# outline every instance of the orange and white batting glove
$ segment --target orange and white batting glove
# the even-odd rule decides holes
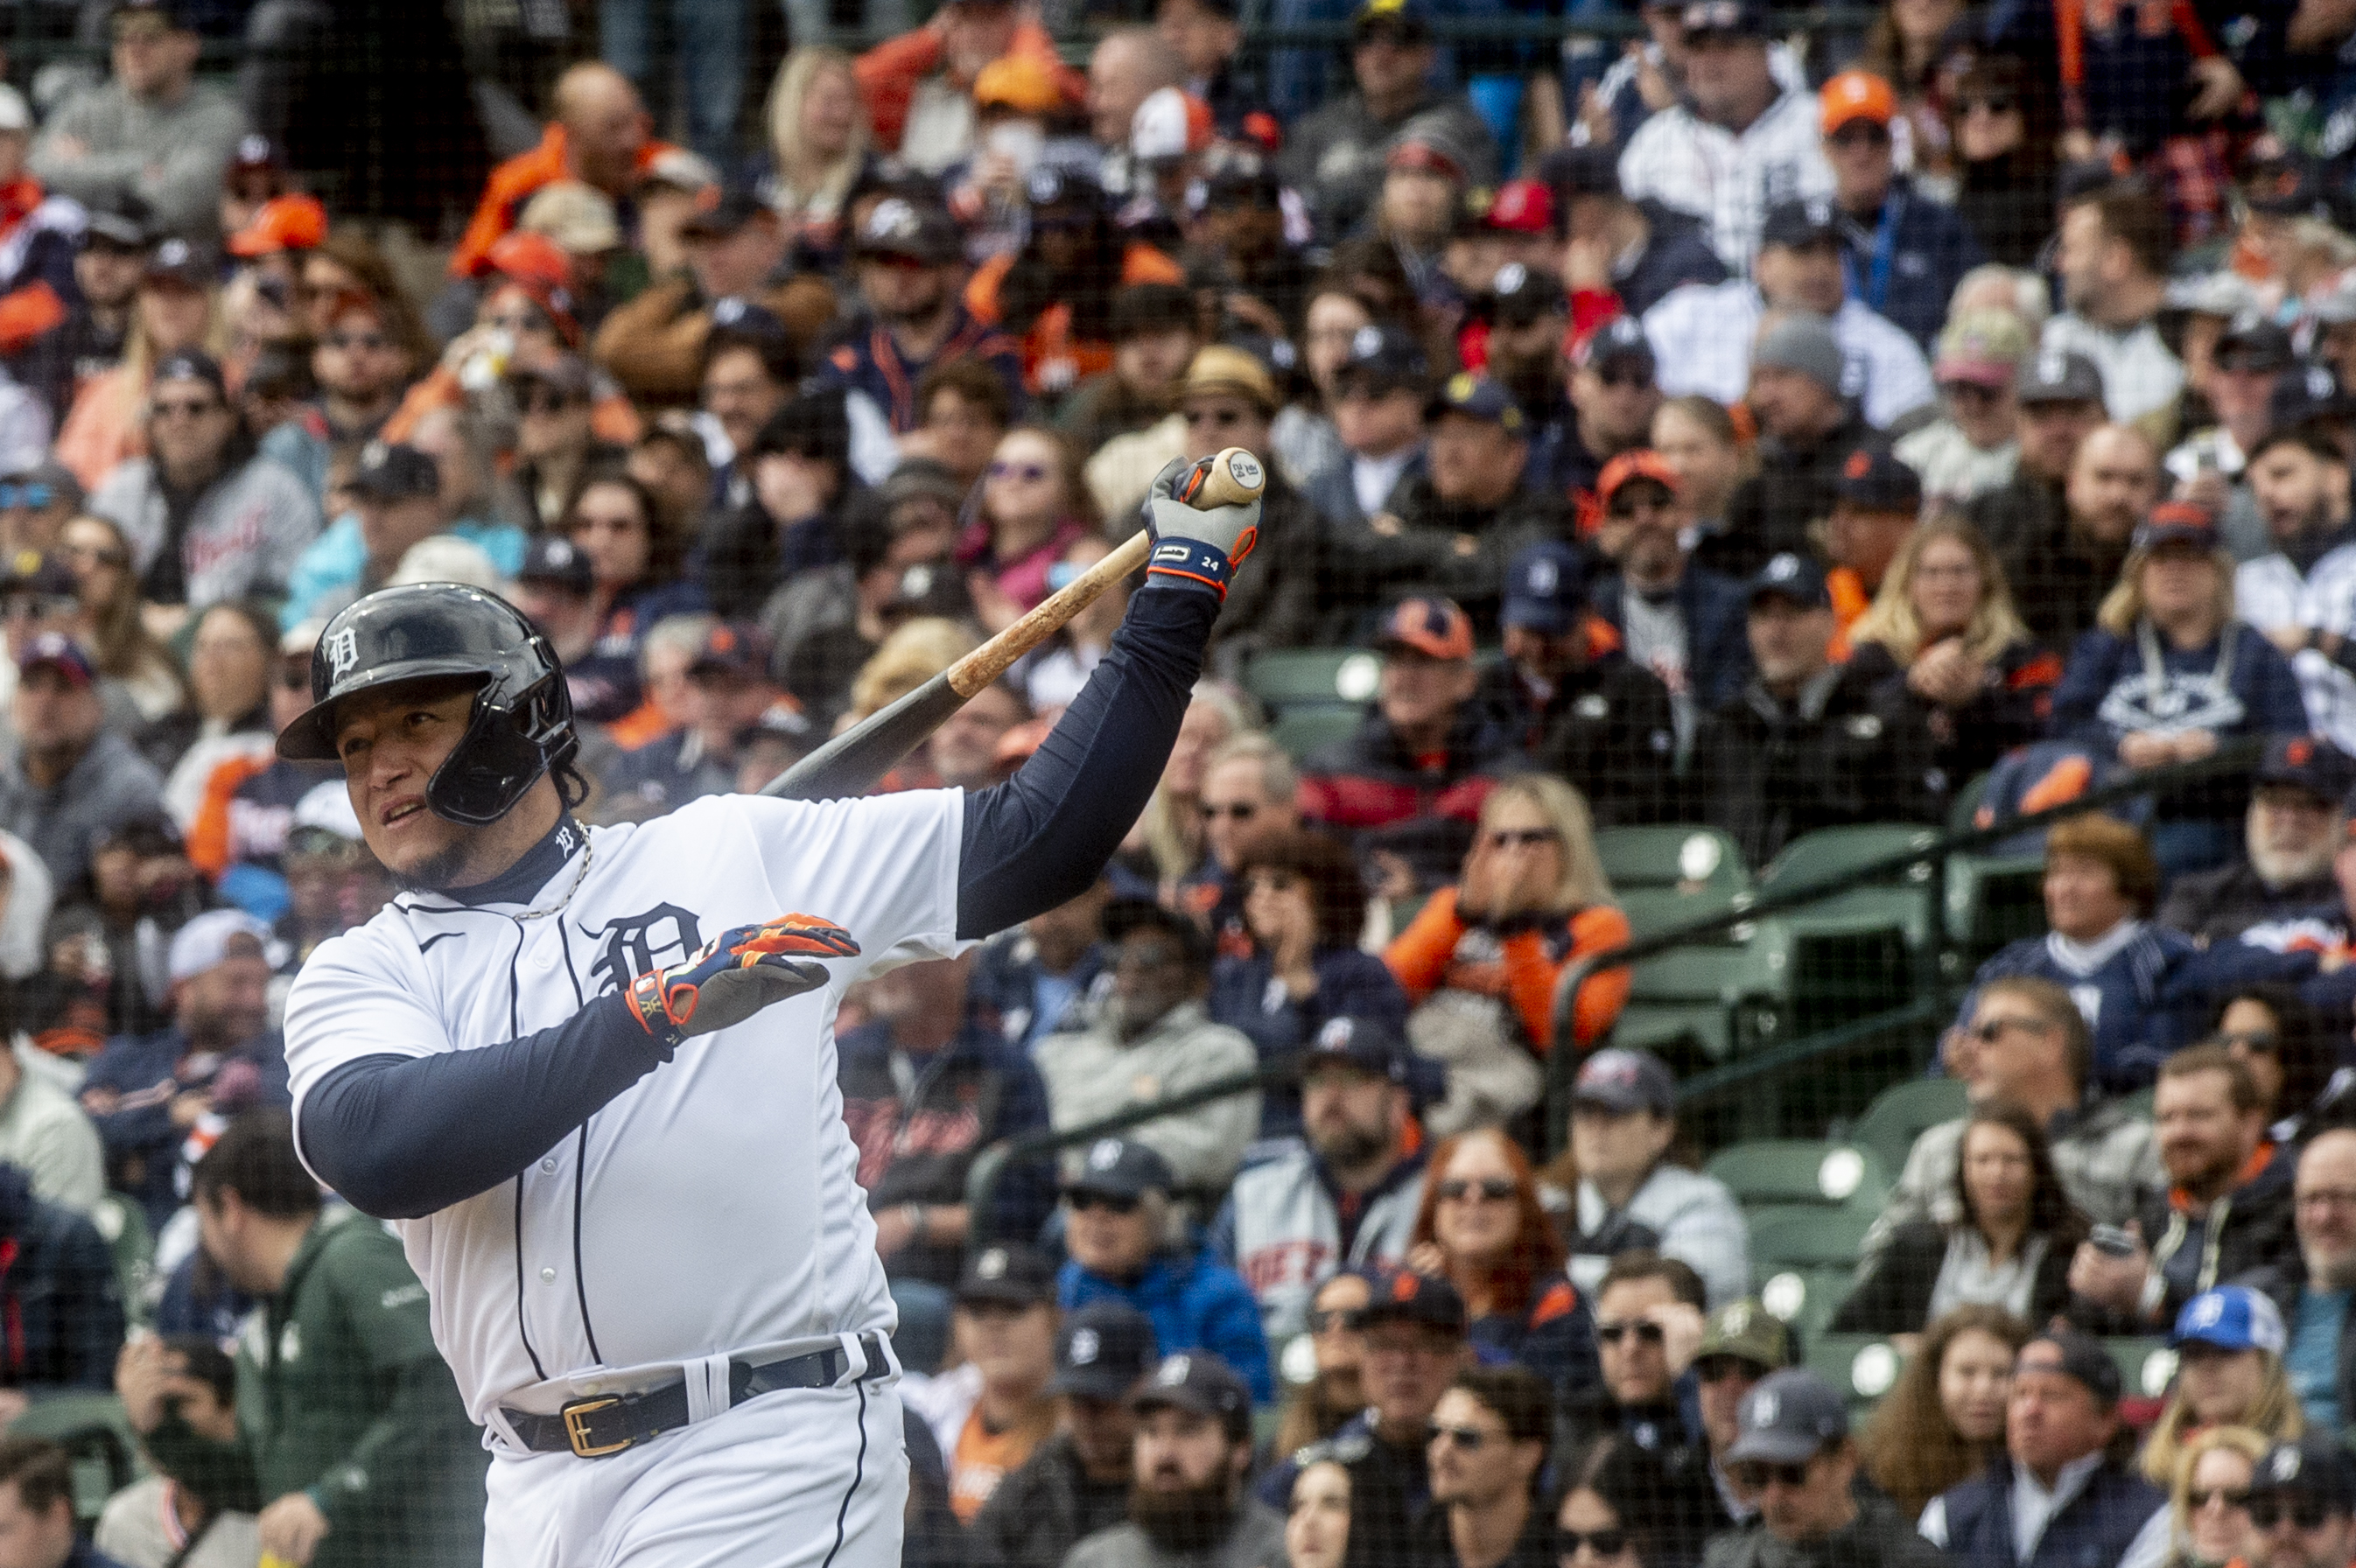
[[[743,925],[725,931],[678,965],[639,975],[625,995],[632,1014],[649,1035],[669,1047],[693,1036],[715,1032],[741,1022],[766,1007],[824,987],[830,978],[821,960],[855,957],[862,952],[856,940],[842,928],[822,918],[797,913],[764,923]]]

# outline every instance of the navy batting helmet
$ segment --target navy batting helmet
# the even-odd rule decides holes
[[[569,693],[553,647],[523,614],[492,593],[444,582],[384,589],[361,598],[328,621],[312,655],[312,706],[280,732],[277,754],[294,761],[336,761],[336,709],[352,696],[426,681],[472,680],[477,686],[469,728],[427,784],[426,803],[439,816],[477,827],[496,821],[517,804],[539,777],[570,761],[577,748]]]

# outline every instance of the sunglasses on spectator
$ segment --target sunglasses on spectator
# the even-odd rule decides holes
[[[2237,1045],[2253,1054],[2274,1055],[2280,1050],[2280,1039],[2274,1031],[2254,1030],[2224,1034],[2218,1037],[2219,1043],[2230,1049]]]
[[[2000,1040],[2007,1030],[2017,1029],[2034,1033],[2046,1033],[2049,1027],[2043,1020],[2019,1018],[1993,1019],[1973,1026],[1966,1032],[1970,1038],[1982,1044],[1991,1044]]]
[[[1536,848],[1558,842],[1559,833],[1552,828],[1492,830],[1484,836],[1487,847],[1495,851],[1517,848]]]
[[[1829,144],[1838,146],[1878,145],[1888,145],[1891,139],[1890,132],[1884,127],[1863,121],[1854,121],[1826,139]]]
[[[1441,1180],[1436,1184],[1435,1191],[1441,1200],[1461,1201],[1476,1193],[1485,1200],[1502,1202],[1512,1199],[1515,1192],[1515,1184],[1511,1179],[1492,1177],[1476,1180],[1452,1178]]]
[[[365,350],[373,352],[385,350],[391,347],[391,340],[381,334],[365,333],[329,334],[321,340],[325,346],[340,350]]]
[[[1199,814],[1205,821],[1214,821],[1223,816],[1239,822],[1251,820],[1260,807],[1255,803],[1234,802],[1223,804],[1205,801],[1197,805]]]
[[[1066,1193],[1066,1203],[1078,1213],[1100,1208],[1118,1216],[1134,1214],[1140,1207],[1140,1199],[1092,1191],[1077,1190]]]
[[[1628,1546],[1629,1535],[1625,1530],[1616,1528],[1583,1532],[1558,1528],[1556,1537],[1558,1556],[1566,1563],[1575,1557],[1584,1546],[1600,1557],[1616,1557]]]
[[[54,497],[54,491],[49,485],[37,483],[28,485],[0,484],[0,509],[24,507],[37,509],[47,507]]]
[[[1001,461],[993,461],[986,471],[991,479],[1018,479],[1025,483],[1037,483],[1047,477],[1050,469],[1044,464],[1018,464]]]
[[[2207,1507],[2213,1501],[2222,1501],[2228,1508],[2247,1509],[2251,1500],[2251,1494],[2248,1488],[2193,1488],[2188,1494],[2188,1502],[2191,1510],[2196,1512]]]
[[[1693,1365],[1697,1381],[1707,1383],[1719,1381],[1730,1376],[1742,1375],[1755,1377],[1761,1375],[1761,1369],[1740,1357],[1730,1355],[1713,1355],[1697,1359]]]
[[[2261,1531],[2268,1531],[2286,1519],[2300,1531],[2310,1531],[2319,1528],[2332,1517],[2333,1510],[2319,1498],[2302,1496],[2287,1502],[2276,1496],[2249,1498],[2247,1508],[2253,1524]]]
[[[1632,1332],[1641,1343],[1658,1345],[1665,1343],[1665,1331],[1659,1324],[1648,1321],[1598,1323],[1595,1330],[1597,1339],[1603,1343],[1616,1346]]]
[[[2007,95],[1989,95],[1964,99],[1957,106],[1957,115],[1966,117],[1976,111],[1994,115],[2012,113],[2018,106],[2015,99]]]
[[[1808,1484],[1810,1466],[1805,1463],[1772,1464],[1748,1461],[1728,1467],[1728,1474],[1745,1491],[1761,1492],[1771,1483],[1779,1483],[1787,1488],[1798,1488]]]
[[[1184,422],[1189,426],[1206,424],[1221,428],[1235,426],[1247,422],[1248,415],[1242,411],[1232,409],[1210,410],[1196,409],[1185,411],[1183,417]]]
[[[121,569],[129,565],[129,556],[122,550],[86,546],[65,545],[60,547],[60,552],[69,561],[86,566]]]
[[[1437,1443],[1444,1438],[1459,1448],[1468,1453],[1477,1452],[1486,1444],[1487,1435],[1476,1428],[1446,1425],[1433,1421],[1427,1425],[1428,1442]]]
[[[1654,386],[1655,379],[1652,374],[1635,369],[1605,368],[1598,370],[1596,374],[1606,388],[1626,389],[1645,389]]]
[[[205,399],[193,400],[173,400],[154,401],[151,414],[158,421],[176,418],[199,419],[221,410],[226,406],[219,400]]]
[[[1306,1317],[1308,1328],[1312,1334],[1323,1334],[1337,1330],[1356,1331],[1363,1324],[1363,1308],[1311,1308]]]

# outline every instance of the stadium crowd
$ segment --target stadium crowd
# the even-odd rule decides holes
[[[598,825],[763,784],[1015,621],[1128,539],[1163,465],[1240,445],[1269,471],[1262,519],[1155,798],[1094,889],[958,958],[891,969],[852,993],[837,1025],[841,1100],[896,1302],[912,1481],[906,1562],[948,1568],[2348,1568],[2356,1550],[2356,7],[2339,0],[1899,0],[1809,33],[1758,0],[1587,0],[1543,50],[1494,2],[1292,0],[1273,20],[1338,25],[1338,49],[1253,45],[1236,0],[1053,7],[962,0],[862,53],[802,43],[744,107],[748,5],[603,0],[600,41],[544,71],[542,123],[473,113],[420,26],[414,143],[319,6],[127,0],[85,7],[107,69],[48,65],[0,101],[0,1568],[453,1564],[480,1561],[485,1449],[435,1349],[428,1296],[391,1232],[320,1187],[296,1157],[278,1017],[305,957],[390,901],[335,765],[277,757],[336,612],[388,584],[458,581],[510,598],[562,656]],[[1846,827],[2001,821],[2221,751],[2248,757],[2035,834],[2046,924],[1962,975],[1932,1071],[1960,1092],[1913,1139],[1829,1311],[1783,1311],[1739,1194],[1700,1167],[1671,1066],[1622,1040],[1632,922],[1598,835],[1689,827],[1695,883]],[[983,787],[1021,764],[1102,657],[1127,597],[1118,586],[951,718],[882,788]],[[662,918],[597,934],[596,982],[622,987],[680,939]],[[1878,1396],[1810,1369],[1815,1331],[1890,1347]],[[2166,1339],[2176,1359],[2158,1387],[2123,1378],[2116,1345]],[[1541,1104],[1555,1052],[1575,1077],[1563,1147],[1548,1148]],[[1097,1123],[1257,1072],[1258,1084],[1089,1136]],[[1058,1150],[969,1180],[993,1145],[1072,1128]],[[1270,672],[1315,667],[1327,686],[1288,708]],[[198,68],[245,42],[233,85]]]

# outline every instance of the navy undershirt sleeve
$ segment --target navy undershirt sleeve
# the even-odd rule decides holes
[[[357,1059],[327,1074],[304,1100],[298,1134],[313,1170],[362,1212],[382,1219],[419,1218],[485,1192],[516,1176],[669,1056],[633,1018],[619,993],[598,997],[558,1026],[489,1047],[416,1058],[387,1054]],[[976,939],[1076,898],[1091,884],[1148,801],[1176,736],[1220,602],[1206,588],[1155,581],[1134,595],[1125,620],[1085,688],[1031,759],[1008,781],[968,798],[960,856],[958,934]]]

